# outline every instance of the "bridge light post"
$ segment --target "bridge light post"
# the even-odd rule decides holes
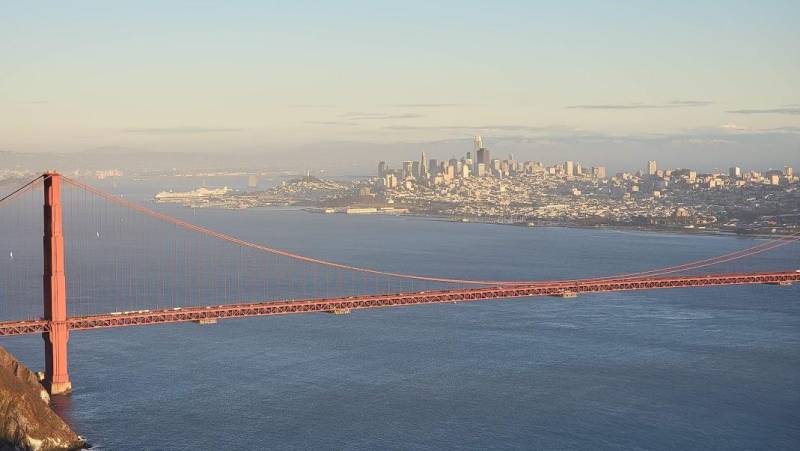
[[[68,343],[69,333],[67,321],[66,284],[64,261],[64,243],[62,223],[61,192],[61,175],[57,173],[45,173],[44,178],[44,225],[43,248],[43,296],[44,318],[48,323],[48,331],[42,334],[45,347],[45,387],[54,395],[71,393],[72,387],[68,372]]]

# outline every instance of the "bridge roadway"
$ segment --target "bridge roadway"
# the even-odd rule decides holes
[[[358,309],[412,305],[540,296],[561,296],[584,293],[674,288],[760,284],[786,285],[800,281],[800,271],[783,272],[716,274],[696,276],[634,278],[595,280],[590,279],[565,282],[541,282],[522,285],[494,286],[456,290],[411,292],[305,300],[286,300],[201,307],[187,307],[125,313],[115,313],[70,317],[66,320],[69,330],[83,330],[181,322],[208,322],[220,319],[319,312],[343,312]],[[0,336],[8,336],[48,332],[52,324],[44,319],[13,322],[0,322]]]

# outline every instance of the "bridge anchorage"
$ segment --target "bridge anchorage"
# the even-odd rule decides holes
[[[0,200],[0,210],[25,189],[41,184],[44,195],[43,222],[42,313],[29,316],[27,320],[0,320],[0,336],[41,334],[44,342],[45,374],[43,383],[53,396],[70,393],[72,389],[68,368],[68,347],[70,332],[85,330],[186,322],[207,325],[222,319],[308,313],[349,314],[355,310],[402,306],[544,296],[567,298],[598,292],[761,284],[788,286],[800,280],[799,271],[677,275],[685,272],[740,259],[797,242],[800,234],[765,241],[746,249],[689,263],[636,273],[587,279],[510,281],[466,280],[398,273],[353,266],[301,255],[251,242],[180,220],[50,171]],[[175,280],[155,280],[156,291],[145,291],[144,305],[114,309],[102,304],[99,312],[68,310],[67,287],[62,197],[62,183],[123,210],[125,217],[104,223],[110,237],[120,224],[138,227],[130,218],[136,214],[163,226],[240,250],[244,249],[264,259],[240,265],[254,270],[259,295],[228,295],[229,288],[240,276],[229,277],[224,253],[209,251],[205,259],[192,259],[193,253],[179,258],[174,253],[174,265],[183,272],[190,262],[211,260],[211,267],[198,267],[190,284],[179,280],[177,271],[161,259],[154,274],[175,274]],[[117,283],[115,270],[113,280],[104,280],[106,296],[124,297],[138,279],[132,276]],[[173,292],[184,290],[181,302],[166,305],[150,297],[153,292],[163,297],[166,283],[172,283]],[[69,260],[72,288],[81,283],[80,265]],[[73,234],[72,206],[77,205],[74,199],[67,197],[67,221],[69,238]],[[224,294],[217,294],[218,286],[207,280],[224,271]],[[71,298],[72,303],[79,305],[89,297],[77,289]],[[106,236],[90,228],[91,243],[102,243]],[[267,284],[268,277],[285,270],[286,280],[277,278],[275,286]],[[140,242],[127,236],[128,230],[117,234],[128,241],[128,246],[136,246]],[[67,241],[72,259],[76,240]],[[178,241],[174,234],[171,238],[158,229],[161,238]],[[221,301],[211,305],[201,305],[213,300]],[[285,265],[281,262],[290,262],[302,267]],[[80,223],[83,233],[88,223]],[[244,298],[263,300],[242,302]],[[97,248],[89,247],[92,256]],[[148,272],[145,283],[153,276]],[[148,241],[151,235],[142,235]]]

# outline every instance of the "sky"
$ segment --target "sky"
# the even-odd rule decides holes
[[[583,159],[590,163],[625,166],[656,158],[676,166],[741,164],[778,166],[800,162],[800,1],[668,1],[593,2],[473,1],[332,2],[230,1],[53,1],[0,3],[0,150],[20,152],[73,152],[93,149],[224,153],[232,155],[257,152],[293,155],[305,161],[333,151],[349,164],[359,164],[365,155],[397,162],[423,150],[443,158],[468,147],[476,133],[500,156],[508,152],[527,159]]]

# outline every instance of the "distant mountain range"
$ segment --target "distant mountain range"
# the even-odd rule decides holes
[[[473,147],[472,136],[426,142],[379,143],[336,141],[316,143],[278,149],[261,149],[257,148],[222,150],[218,152],[159,152],[121,147],[97,148],[80,152],[17,152],[0,150],[0,169],[26,169],[39,172],[48,168],[61,171],[118,169],[129,172],[180,170],[220,170],[316,172],[321,170],[333,175],[370,175],[376,173],[378,162],[384,159],[392,168],[400,167],[403,160],[418,160],[424,150],[428,158],[441,160],[461,157]],[[660,168],[692,168],[702,171],[726,171],[729,166],[760,170],[800,165],[800,133],[793,130],[770,132],[722,132],[667,135],[619,136],[569,133],[544,137],[509,136],[501,137],[484,137],[484,142],[491,151],[491,158],[506,159],[512,153],[518,161],[535,160],[550,166],[570,159],[586,166],[606,166],[609,175],[619,171],[636,171],[644,168],[648,160],[657,160]]]
[[[8,169],[14,168],[41,171],[49,169],[56,169],[63,172],[69,172],[77,170],[101,170],[116,168],[128,171],[145,171],[168,170],[174,168],[181,170],[221,168],[242,168],[251,167],[260,158],[256,155],[241,156],[233,158],[229,155],[170,152],[150,152],[121,148],[102,148],[82,152],[66,153],[28,153],[0,151],[0,167]]]

